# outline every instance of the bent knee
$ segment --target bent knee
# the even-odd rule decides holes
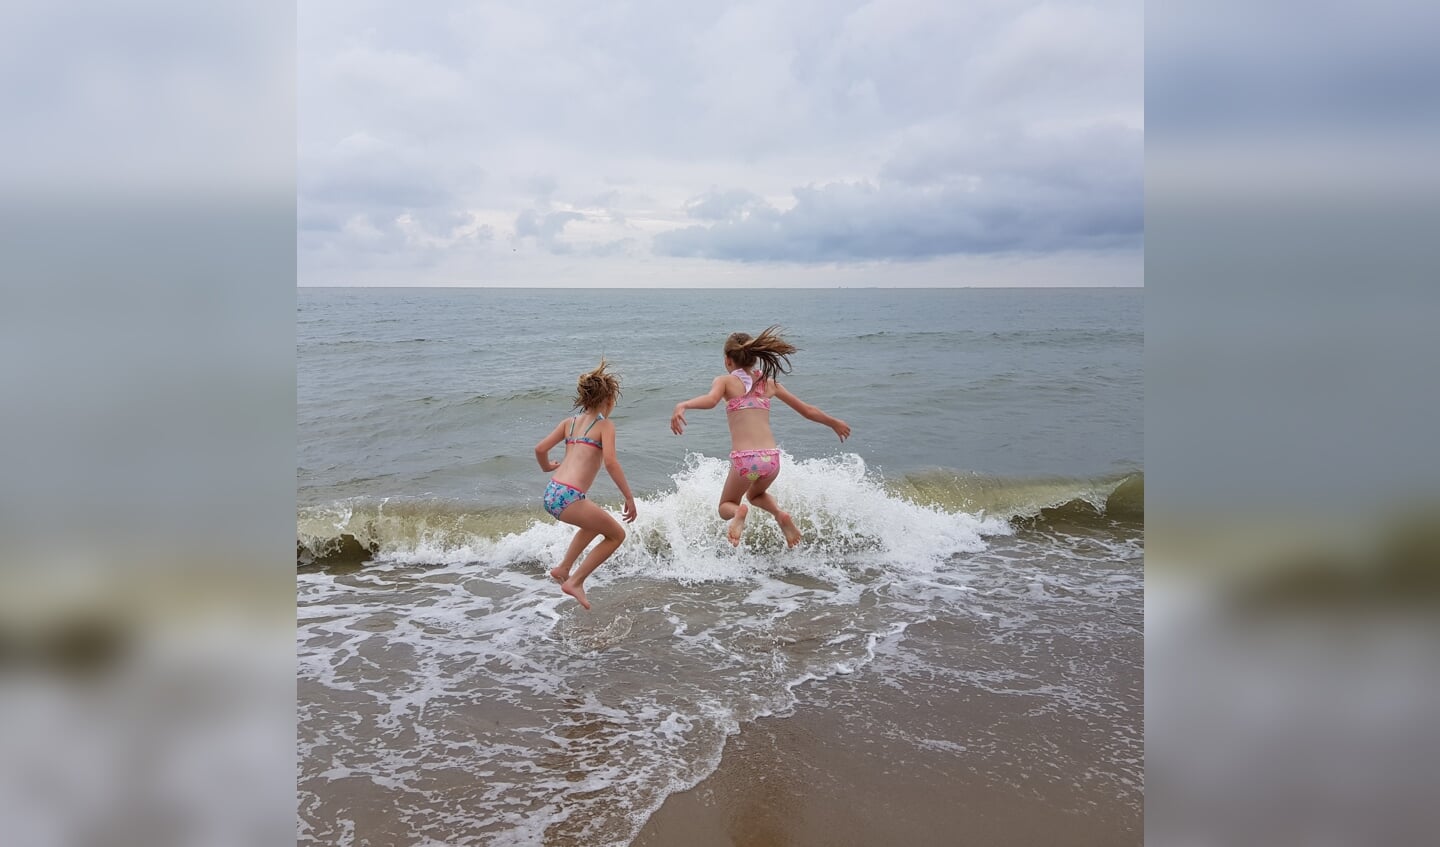
[[[627,532],[623,527],[616,525],[613,529],[605,533],[606,538],[618,544],[623,542],[627,536]]]

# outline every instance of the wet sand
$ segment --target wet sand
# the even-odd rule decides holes
[[[1143,842],[1140,815],[1124,803],[1100,797],[1077,809],[1077,791],[1072,786],[1050,785],[1050,794],[1022,791],[971,771],[955,761],[890,768],[868,739],[835,735],[840,726],[833,716],[806,710],[787,720],[767,719],[749,727],[732,742],[718,771],[694,789],[671,796],[647,823],[634,845],[638,847],[685,845],[692,847],[837,847],[841,845],[1137,845]]]
[[[846,845],[1016,845],[1139,845],[1144,841],[1139,728],[1141,675],[1137,665],[1116,680],[1123,694],[1111,715],[1034,706],[1030,698],[975,689],[903,691],[866,672],[814,692],[822,702],[802,703],[790,717],[762,719],[745,725],[729,742],[718,770],[691,790],[671,795],[634,840],[635,847],[842,847]],[[1139,646],[1139,637],[1119,649],[1126,655]]]
[[[942,570],[860,587],[846,604],[803,604],[824,581],[801,572],[770,578],[738,597],[731,583],[678,584],[636,577],[607,587],[606,602],[618,612],[537,614],[537,586],[555,584],[539,569],[380,566],[338,576],[301,574],[301,843],[395,845],[420,843],[590,845],[1130,845],[1143,840],[1143,590],[1134,540],[1104,528],[1065,524],[992,539],[986,552],[965,556],[964,584]]]

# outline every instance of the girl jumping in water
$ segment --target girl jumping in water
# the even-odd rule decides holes
[[[544,509],[559,521],[576,526],[578,530],[561,562],[548,573],[560,583],[563,592],[573,597],[587,610],[591,608],[583,587],[584,580],[616,550],[626,537],[625,529],[607,511],[587,500],[585,493],[594,481],[602,464],[625,498],[623,520],[633,522],[637,515],[636,504],[616,454],[615,424],[605,416],[611,413],[620,394],[619,379],[607,371],[604,359],[596,369],[579,377],[574,404],[582,413],[563,420],[535,446],[535,456],[542,469],[555,474],[546,489],[543,499]],[[570,568],[596,535],[604,538],[589,554],[572,576]],[[566,445],[561,462],[551,462],[548,451],[563,440]]]
[[[740,543],[749,507],[741,502],[742,497],[773,515],[779,524],[789,548],[798,545],[803,535],[768,490],[779,473],[780,455],[768,420],[771,398],[778,397],[807,419],[833,428],[842,443],[852,432],[848,424],[797,398],[776,380],[777,374],[790,371],[789,355],[798,349],[781,338],[778,326],[771,326],[754,338],[744,332],[731,334],[724,344],[724,367],[728,374],[715,378],[708,393],[676,405],[670,427],[677,436],[684,433],[686,409],[711,409],[724,399],[732,441],[731,468],[722,492],[718,509],[721,517],[729,522],[727,538],[734,547]]]

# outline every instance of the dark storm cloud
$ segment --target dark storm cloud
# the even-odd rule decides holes
[[[1143,235],[1143,190],[1139,132],[1102,125],[1062,136],[1044,137],[1005,133],[976,143],[925,144],[903,150],[883,168],[880,181],[837,182],[794,189],[794,207],[782,210],[746,191],[709,191],[686,204],[691,216],[716,223],[686,227],[657,235],[653,244],[657,254],[737,261],[829,262],[926,259],[946,255],[1135,248]]]

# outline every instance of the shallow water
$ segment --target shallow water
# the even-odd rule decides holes
[[[1007,791],[1048,791],[1080,808],[1098,793],[1137,815],[1140,801],[1139,629],[1143,603],[1143,515],[1105,512],[1111,490],[1139,473],[1139,293],[1121,292],[835,292],[761,292],[791,313],[803,350],[787,386],[854,425],[857,436],[841,447],[826,430],[777,410],[774,425],[786,453],[774,492],[805,532],[805,544],[788,551],[772,519],[756,511],[738,551],[728,546],[714,503],[726,471],[721,414],[694,413],[684,440],[664,429],[673,402],[699,393],[718,369],[718,344],[680,342],[709,332],[720,293],[632,293],[636,310],[670,309],[646,343],[671,352],[650,369],[621,345],[609,352],[628,379],[617,426],[640,514],[621,550],[586,584],[595,610],[585,614],[546,575],[572,536],[537,507],[544,480],[527,451],[567,409],[568,388],[605,337],[571,325],[566,348],[543,356],[551,376],[523,367],[517,326],[563,292],[430,292],[302,291],[300,541],[313,563],[299,571],[300,839],[303,843],[628,844],[669,794],[694,786],[717,768],[729,739],[764,716],[786,716],[801,705],[843,709],[886,757],[953,763]],[[455,350],[463,325],[476,352],[443,365],[415,339],[444,336],[436,350]],[[462,319],[465,305],[487,304],[503,343]],[[374,559],[324,555],[346,533],[375,550]],[[361,342],[353,356],[322,348],[344,329]],[[893,691],[920,702],[913,720],[895,719]],[[602,474],[595,499],[619,505]],[[967,716],[946,717],[963,700]]]

